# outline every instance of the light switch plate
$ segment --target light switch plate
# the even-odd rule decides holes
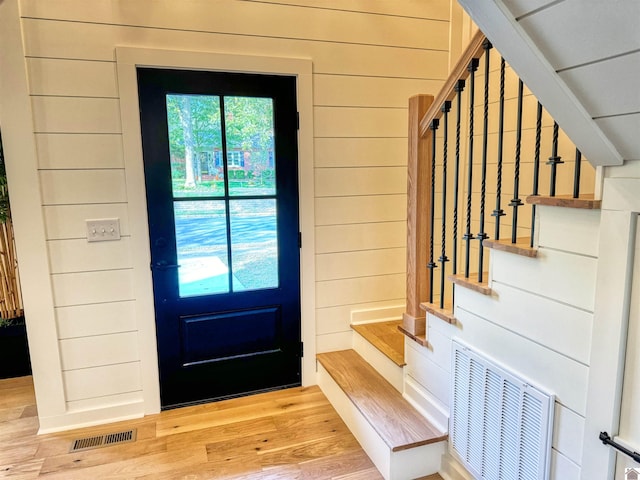
[[[86,220],[87,232],[87,238],[88,242],[109,241],[120,240],[120,226],[118,218],[110,218],[106,219],[94,219]]]

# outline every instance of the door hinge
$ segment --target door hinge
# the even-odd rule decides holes
[[[298,131],[300,128],[300,116],[299,112],[296,112],[297,129]]]
[[[298,247],[301,248],[302,248],[302,235],[300,231],[298,234]]]
[[[300,357],[304,357],[304,343],[302,342],[300,342]]]

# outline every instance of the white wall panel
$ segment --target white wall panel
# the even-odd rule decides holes
[[[23,26],[25,33],[25,52],[27,56],[57,58],[114,61],[114,45],[198,51],[213,51],[242,54],[250,53],[274,56],[313,58],[314,64],[314,73],[334,73],[358,75],[415,78],[425,78],[425,71],[429,71],[428,78],[446,79],[448,53],[443,51],[420,50],[352,44],[319,42],[196,32],[137,28],[133,27],[24,19]],[[76,40],[82,38],[82,43]]]
[[[77,412],[100,409],[104,409],[115,406],[139,403],[143,401],[142,391],[136,391],[112,395],[102,396],[98,397],[72,401],[67,402],[67,407],[70,412]]]
[[[404,17],[372,16],[363,23],[362,14],[332,9],[314,9],[313,13],[294,6],[219,0],[212,2],[205,0],[192,0],[185,4],[164,3],[142,9],[138,3],[125,2],[114,8],[110,0],[93,0],[90,4],[81,0],[71,1],[49,1],[44,3],[32,0],[23,0],[23,15],[29,17],[140,26],[152,26],[157,28],[228,33],[260,37],[272,37],[381,45],[389,44],[417,48],[436,48],[448,50],[448,22],[433,21],[417,18]],[[313,15],[313,21],[301,21],[301,15]]]
[[[317,226],[315,232],[316,250],[317,254],[336,252],[340,252],[364,250],[383,249],[406,246],[406,222],[402,221],[391,222]]]
[[[420,94],[430,94],[436,96],[444,82],[438,79],[430,80],[406,79],[371,77],[352,77],[336,75],[316,75],[314,81],[314,103],[319,106],[370,107],[388,107],[407,108],[409,97]]]
[[[126,202],[126,187],[124,170],[48,170],[40,172],[40,183],[44,205],[88,204],[97,203],[119,203]]]
[[[316,279],[319,281],[380,275],[404,273],[406,268],[406,248],[392,248],[394,249],[370,250],[353,252],[335,253],[317,255],[316,260]]]
[[[344,167],[381,166],[406,166],[408,155],[407,138],[316,138],[315,143],[315,167]]]
[[[546,347],[588,365],[591,346],[591,331],[593,323],[593,314],[584,310],[531,293],[499,282],[494,280],[492,284],[492,296],[487,296],[478,294],[467,289],[456,288],[456,304],[514,333]]]
[[[56,307],[108,302],[129,300],[133,300],[132,270],[113,270],[94,272],[72,273],[52,275],[53,294]]]
[[[407,348],[405,351],[405,357],[407,364],[405,368],[406,373],[414,379],[441,402],[446,406],[449,406],[450,388],[450,376],[449,372],[445,370],[429,359],[421,355],[413,348]]]
[[[495,250],[491,252],[493,279],[498,282],[503,283],[593,312],[594,306],[595,278],[597,263],[597,259],[541,248],[536,258],[526,258]]]
[[[519,23],[539,47],[546,58],[556,70],[578,65],[640,49],[640,36],[631,32],[636,32],[636,22],[640,15],[640,3],[634,0],[617,1],[614,9],[608,2],[592,2],[586,9],[581,0],[566,0],[523,19]]]
[[[65,339],[126,332],[131,332],[137,330],[134,301],[117,302],[61,307],[56,308],[57,325],[60,339]]]
[[[34,127],[36,133],[93,133],[107,134],[121,133],[119,104],[118,99],[61,97],[32,97],[32,102],[34,117]]]
[[[637,141],[637,132],[640,131],[640,113],[635,112],[627,115],[605,117],[596,119],[596,122],[607,136],[613,141],[625,160],[640,160],[640,142]]]
[[[567,457],[554,450],[552,451],[551,468],[551,474],[550,478],[553,480],[579,480],[581,470],[578,465],[570,461]]]
[[[319,8],[325,8],[378,14],[404,16],[445,20],[449,20],[449,2],[441,0],[433,0],[429,2],[429,10],[425,9],[424,0],[404,0],[401,2],[390,2],[386,0],[372,0],[353,2],[348,3],[343,0],[260,0],[262,1],[275,4],[294,5],[309,7],[312,9]]]
[[[137,332],[122,333],[102,335],[60,340],[60,347],[61,358],[63,370],[73,370],[139,361]]]
[[[317,353],[322,353],[327,352],[344,350],[352,348],[352,338],[353,332],[349,329],[348,331],[324,334],[317,334],[316,349]]]
[[[539,206],[536,210],[540,220],[538,243],[540,247],[556,249],[588,256],[597,257],[598,251],[600,216],[600,210],[569,209],[553,207]]]
[[[325,307],[367,302],[402,298],[405,294],[406,280],[404,273],[400,274],[325,281],[317,282],[316,287],[316,306],[319,308]]]
[[[316,197],[332,197],[358,195],[375,195],[404,194],[407,190],[407,169],[404,165],[397,167],[338,168],[317,168],[315,172],[315,191]]]
[[[112,365],[68,371],[63,373],[67,401],[74,401],[97,397],[137,391],[141,390],[140,371],[139,362],[132,362],[116,365]]]
[[[48,242],[48,246],[52,273],[66,273],[131,268],[130,244],[129,238],[121,238],[121,240],[97,242],[89,242],[84,239],[58,240],[52,240]]]
[[[124,168],[121,135],[117,134],[37,134],[36,138],[39,164],[39,169],[91,169]]]
[[[578,363],[543,346],[516,335],[470,312],[458,307],[456,311],[456,317],[461,325],[461,331],[459,337],[476,349],[510,369],[529,379],[537,385],[555,394],[558,402],[584,416],[586,405],[586,395],[588,379],[588,367]]]
[[[382,196],[331,197],[316,199],[316,226],[357,223],[367,223],[397,221],[406,219],[406,195],[386,195]]]
[[[99,62],[68,60],[31,58],[27,58],[27,65],[29,73],[30,93],[34,95],[67,96],[94,97],[110,97],[114,98],[118,97],[115,64],[110,62]]]
[[[52,205],[43,207],[47,239],[50,240],[80,238],[86,238],[87,233],[85,220],[91,219],[112,218],[118,218],[120,221],[120,231],[122,236],[127,236],[130,234],[129,229],[129,218],[127,204],[123,203],[111,203],[109,204],[90,204],[68,205]]]
[[[345,107],[315,107],[314,112],[315,137],[398,137],[402,138],[406,137],[408,129],[408,119],[407,108],[367,108]]]
[[[555,411],[553,433],[553,444],[554,448],[576,464],[580,464],[582,455],[585,418],[581,416],[561,405],[556,402]]]
[[[640,76],[640,50],[629,54],[604,60],[599,62],[560,72],[560,76],[574,92],[578,98],[592,116],[596,117],[640,111],[640,96],[637,92],[635,79]],[[612,79],[615,79],[616,88],[611,88]],[[621,92],[636,92],[635,94],[627,95],[621,94]],[[592,95],[591,92],[598,92],[598,95]]]

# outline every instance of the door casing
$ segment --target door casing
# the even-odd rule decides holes
[[[312,61],[307,59],[249,56],[232,54],[148,49],[144,48],[116,47],[118,81],[119,85],[124,158],[130,229],[131,237],[130,241],[133,265],[133,284],[138,332],[142,390],[141,415],[160,412],[160,398],[154,303],[150,264],[150,250],[143,164],[136,68],[143,67],[219,71],[226,72],[296,75],[297,79],[297,102],[300,120],[298,140],[300,229],[302,233],[302,247],[300,252],[301,272],[301,317],[304,352],[302,360],[302,382],[303,386],[316,384],[315,363],[315,298],[313,138]]]

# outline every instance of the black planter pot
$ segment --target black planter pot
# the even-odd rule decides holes
[[[0,379],[31,375],[31,367],[26,332],[26,326],[22,324],[0,327]]]

